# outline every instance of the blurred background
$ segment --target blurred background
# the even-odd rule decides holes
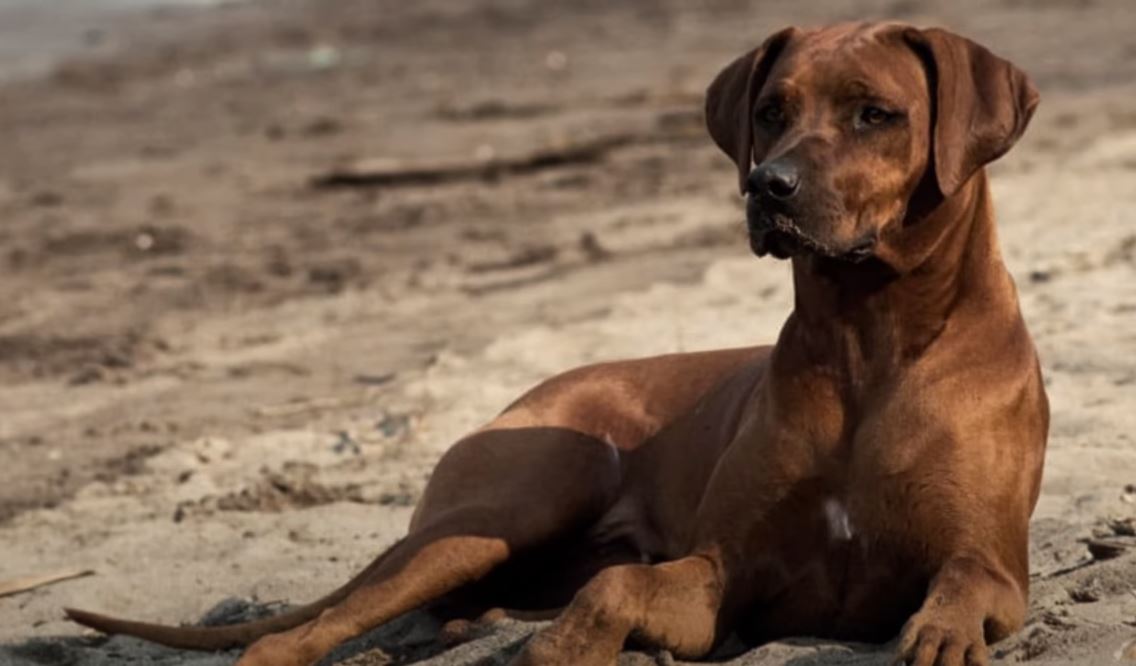
[[[792,305],[787,264],[749,256],[732,164],[712,146],[702,126],[702,92],[721,67],[780,27],[883,18],[953,28],[1026,69],[1041,91],[1042,105],[1020,146],[992,168],[1004,252],[1042,356],[1055,415],[1046,482],[1034,523],[1034,607],[1028,628],[999,649],[1005,662],[1114,663],[1134,634],[1136,433],[1136,5],[1129,0],[568,1],[204,0],[0,0],[0,565],[0,580],[92,570],[95,575],[0,598],[0,662],[112,664],[116,654],[161,664],[231,664],[232,656],[196,657],[116,639],[108,644],[76,641],[57,609],[76,605],[176,622],[196,620],[227,595],[238,597],[237,618],[275,600],[301,601],[328,589],[399,536],[436,457],[457,437],[487,420],[530,384],[560,370],[595,360],[770,341]],[[454,664],[504,654],[492,636],[459,654],[430,652],[420,617],[352,653],[359,664],[435,657]],[[886,663],[884,651],[810,642],[754,651],[746,663]],[[1114,543],[1107,559],[1087,548],[1089,538]]]

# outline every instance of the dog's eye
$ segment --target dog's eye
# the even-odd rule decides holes
[[[873,106],[866,106],[860,112],[858,119],[860,125],[871,127],[883,125],[893,118],[893,114],[881,108]]]
[[[784,111],[780,106],[774,103],[770,103],[759,108],[756,114],[756,119],[762,124],[772,126],[778,126],[784,123],[786,118]]]

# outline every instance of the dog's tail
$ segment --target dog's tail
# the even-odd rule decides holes
[[[132,636],[167,646],[182,649],[214,651],[246,646],[263,636],[291,629],[315,618],[325,609],[340,602],[361,585],[368,581],[374,571],[390,552],[391,548],[356,575],[347,583],[319,600],[268,618],[231,625],[206,627],[174,626],[132,621],[71,608],[64,609],[67,618],[77,623],[108,634],[120,634]]]
[[[127,620],[71,608],[64,609],[67,619],[107,634],[119,634],[128,635],[171,647],[182,649],[214,651],[246,646],[262,636],[290,629],[315,617],[335,600],[327,598],[306,606],[265,619],[232,625],[207,627],[173,626]]]

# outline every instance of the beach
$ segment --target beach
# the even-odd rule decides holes
[[[67,605],[174,624],[245,617],[326,594],[400,538],[434,464],[447,447],[543,378],[586,362],[772,342],[793,305],[789,264],[749,253],[735,169],[704,134],[702,92],[721,67],[780,27],[879,17],[956,29],[1023,67],[1041,90],[1042,102],[1026,136],[990,170],[1001,245],[1040,357],[1053,414],[1043,484],[1031,527],[1031,608],[1025,629],[993,647],[994,663],[1101,664],[1136,662],[1136,100],[1136,11],[1126,0],[952,3],[858,0],[838,6],[786,2],[626,2],[283,0],[266,2],[53,6],[0,2],[0,387],[0,580],[62,572],[94,573],[0,599],[0,664],[232,665],[237,653],[198,654],[94,635],[62,619]],[[539,624],[508,622],[448,650],[434,640],[438,627],[425,613],[413,613],[338,651],[326,664],[503,664]],[[887,664],[893,649],[800,637],[729,656],[731,664]],[[440,179],[375,179],[392,165],[456,164],[474,164]],[[550,165],[487,172],[476,165],[497,159],[523,164],[535,153],[561,157]],[[671,656],[630,651],[620,664],[675,664]]]

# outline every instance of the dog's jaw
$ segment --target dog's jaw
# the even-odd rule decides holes
[[[759,257],[770,255],[778,259],[787,259],[797,256],[809,254],[850,263],[860,263],[873,257],[878,238],[876,234],[869,235],[857,241],[847,248],[836,248],[822,242],[803,232],[791,218],[779,213],[769,213],[759,210],[751,203],[747,210],[747,224],[750,246],[753,252]]]

